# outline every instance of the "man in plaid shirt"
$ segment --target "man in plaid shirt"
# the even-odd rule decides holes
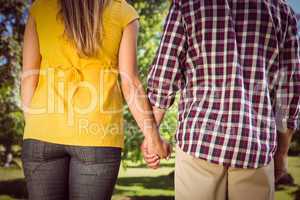
[[[178,126],[176,134],[176,154],[175,181],[176,199],[181,200],[245,199],[265,200],[274,198],[274,182],[286,172],[287,151],[292,135],[298,124],[300,99],[300,46],[297,30],[296,16],[284,0],[269,1],[259,0],[254,1],[222,0],[174,0],[165,23],[164,31],[159,49],[150,71],[148,81],[148,95],[153,107],[157,123],[160,124],[166,110],[173,104],[176,92],[180,91]],[[157,168],[159,164],[159,158],[154,155],[149,155],[144,148],[144,157],[150,167]]]

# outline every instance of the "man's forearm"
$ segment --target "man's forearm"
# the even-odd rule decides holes
[[[290,129],[289,129],[284,133],[278,133],[277,140],[278,142],[277,153],[283,155],[287,155],[288,153],[289,148],[293,135],[295,131]]]
[[[153,111],[156,122],[158,127],[159,127],[164,117],[166,110],[155,107],[153,107]]]

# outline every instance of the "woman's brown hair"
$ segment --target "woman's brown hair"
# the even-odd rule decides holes
[[[91,57],[96,56],[98,52],[101,45],[101,39],[103,31],[102,22],[103,14],[105,7],[109,4],[111,0],[60,0],[60,16],[61,16],[65,26],[65,32],[69,39],[74,42],[77,48],[78,52],[80,56]]]

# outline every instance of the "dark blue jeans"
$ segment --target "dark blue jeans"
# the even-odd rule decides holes
[[[23,140],[22,155],[22,159],[25,177],[30,200],[109,200],[111,198],[118,175],[121,158],[121,149],[112,147],[87,147],[63,145],[44,142],[30,139]]]

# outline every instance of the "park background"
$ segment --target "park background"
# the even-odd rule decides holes
[[[23,114],[20,108],[19,86],[20,80],[22,38],[29,7],[32,2],[29,0],[0,0],[0,200],[26,199],[27,195],[20,159],[20,154],[24,124]],[[160,170],[152,170],[147,168],[143,162],[141,154],[139,150],[142,136],[127,108],[125,112],[126,126],[126,138],[122,164],[113,200],[169,200],[174,199],[174,187],[173,183],[174,173],[174,157],[168,161],[163,161]],[[152,61],[159,43],[164,21],[170,5],[170,1],[162,0],[131,0],[130,3],[139,11],[141,27],[139,39],[139,50],[138,52],[140,73],[144,83],[146,79],[148,68]],[[281,180],[281,184],[277,185],[276,200],[300,200],[300,134],[297,134],[294,138],[289,154],[289,175]],[[177,118],[177,105],[175,104],[168,113],[161,128],[162,135],[170,142],[174,144],[174,133],[176,128]],[[300,22],[300,0],[288,0],[296,13]]]

